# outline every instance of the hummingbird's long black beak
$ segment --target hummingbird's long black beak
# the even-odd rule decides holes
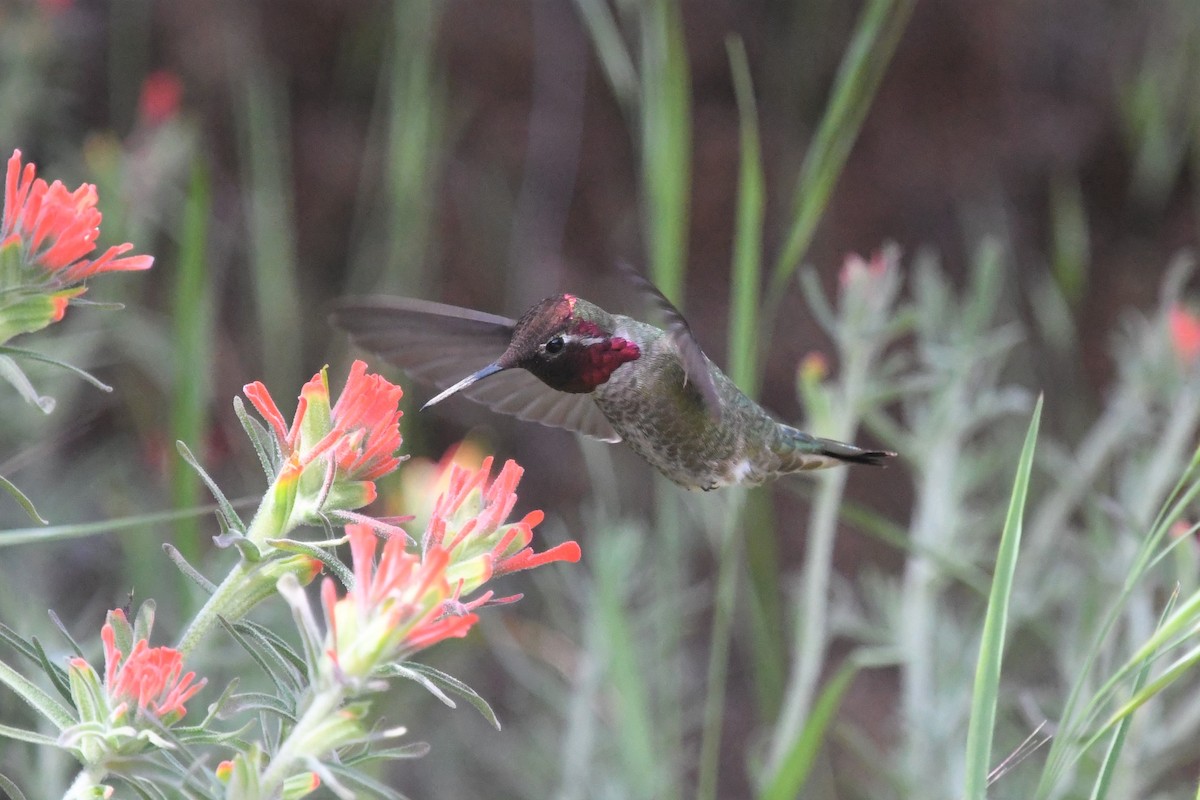
[[[496,362],[493,362],[449,387],[428,401],[422,406],[423,410],[468,387],[478,381],[507,368]]]

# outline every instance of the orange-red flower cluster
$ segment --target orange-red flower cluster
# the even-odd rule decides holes
[[[182,718],[186,712],[184,704],[206,684],[205,678],[195,683],[195,672],[182,673],[182,654],[171,647],[150,647],[145,639],[136,641],[127,657],[116,647],[115,632],[112,622],[106,622],[101,631],[105,657],[104,687],[118,717],[131,708],[152,714],[161,719],[168,718],[172,722]],[[115,609],[109,614],[125,622],[123,610]]]
[[[540,510],[531,511],[517,523],[504,523],[517,501],[515,489],[524,471],[515,461],[508,460],[497,477],[489,482],[493,458],[487,457],[478,470],[471,471],[456,464],[451,465],[450,488],[439,497],[423,539],[424,550],[443,549],[450,553],[452,564],[452,578],[458,582],[457,593],[466,595],[491,578],[508,573],[532,568],[556,561],[577,562],[582,554],[576,542],[568,541],[537,554],[531,549],[532,531],[545,517]]]
[[[268,423],[285,458],[281,477],[296,477],[318,458],[330,455],[336,468],[336,480],[344,482],[361,482],[368,492],[354,507],[371,502],[375,496],[373,481],[395,469],[402,460],[396,454],[403,440],[399,430],[401,388],[378,375],[366,374],[367,365],[359,359],[352,366],[345,385],[335,405],[331,407],[328,380],[325,371],[318,372],[302,389],[293,421],[289,427],[265,386],[259,381],[244,386],[245,395]]]
[[[379,664],[402,657],[447,638],[464,636],[479,618],[474,614],[449,615],[444,613],[444,604],[452,595],[446,575],[449,557],[446,551],[436,548],[421,556],[406,552],[403,537],[388,537],[377,565],[374,558],[379,539],[369,525],[354,524],[345,526],[351,549],[355,583],[344,597],[339,600],[333,580],[326,578],[322,586],[322,600],[328,627],[327,654],[344,674],[365,677]]]
[[[32,163],[22,166],[20,150],[15,150],[7,165],[3,219],[0,223],[0,250],[14,246],[21,246],[21,263],[28,267],[36,266],[43,271],[42,281],[56,287],[73,285],[101,272],[143,270],[153,266],[153,257],[145,255],[124,256],[134,245],[127,243],[110,247],[97,259],[84,258],[97,248],[101,215],[96,206],[98,198],[95,186],[86,183],[71,192],[58,180],[50,184],[36,176],[36,167]]]

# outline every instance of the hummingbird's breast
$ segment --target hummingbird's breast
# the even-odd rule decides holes
[[[618,323],[614,333],[638,344],[641,357],[617,368],[606,382],[593,391],[594,401],[628,446],[679,485],[689,488],[710,489],[737,483],[758,483],[770,476],[769,454],[764,441],[765,425],[776,426],[766,413],[746,396],[710,361],[723,409],[718,421],[708,411],[698,387],[685,381],[684,365],[669,335],[653,326],[613,315]]]

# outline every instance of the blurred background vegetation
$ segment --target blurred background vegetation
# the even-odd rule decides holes
[[[199,563],[223,564],[209,516],[153,525],[140,515],[208,502],[172,445],[185,440],[231,496],[259,493],[256,462],[232,415],[231,398],[259,378],[281,399],[327,362],[338,382],[352,354],[324,320],[331,300],[344,294],[403,293],[515,316],[541,296],[570,290],[617,312],[647,313],[611,267],[621,257],[643,266],[684,310],[708,353],[785,421],[901,451],[900,466],[791,479],[747,494],[689,495],[659,481],[631,454],[454,404],[416,415],[429,390],[407,382],[406,451],[435,459],[467,433],[485,450],[525,465],[522,505],[546,510],[545,538],[580,540],[584,563],[524,579],[522,604],[492,611],[469,641],[436,649],[432,659],[492,701],[505,728],[498,734],[469,709],[448,710],[412,686],[395,690],[386,717],[434,746],[428,758],[393,765],[384,777],[410,797],[793,797],[960,797],[976,654],[993,560],[1034,396],[1046,395],[991,761],[995,765],[1045,719],[1058,739],[999,780],[996,797],[1085,796],[1112,762],[1128,765],[1096,797],[1194,797],[1200,708],[1186,681],[1147,707],[1112,759],[1080,745],[1095,723],[1067,700],[1104,696],[1104,681],[1149,637],[1173,587],[1194,592],[1199,555],[1189,545],[1152,560],[1169,543],[1157,512],[1189,462],[1200,411],[1200,381],[1169,345],[1167,312],[1186,306],[1200,214],[1200,22],[1191,0],[987,3],[983,0],[438,2],[432,0],[207,2],[0,0],[0,154],[19,147],[46,177],[98,184],[106,238],[157,256],[152,273],[100,282],[88,297],[126,303],[124,312],[79,308],[34,346],[90,369],[116,388],[108,395],[51,368],[29,367],[40,391],[58,398],[52,415],[10,397],[0,424],[0,473],[20,485],[55,525],[125,519],[118,532],[0,550],[0,620],[46,639],[48,607],[82,640],[131,592],[158,598],[160,631],[193,610],[198,598],[167,566],[159,545],[170,541]],[[66,769],[5,743],[0,772],[59,787]],[[891,271],[838,281],[846,255],[887,249]],[[214,643],[206,674],[237,670],[233,646]],[[5,528],[28,525],[15,503],[0,503]],[[400,478],[382,502],[402,514]],[[25,714],[0,692],[0,719]]]

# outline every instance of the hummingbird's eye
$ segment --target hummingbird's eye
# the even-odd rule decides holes
[[[563,337],[556,335],[547,341],[544,346],[545,351],[551,355],[559,353],[563,348],[565,344]]]

